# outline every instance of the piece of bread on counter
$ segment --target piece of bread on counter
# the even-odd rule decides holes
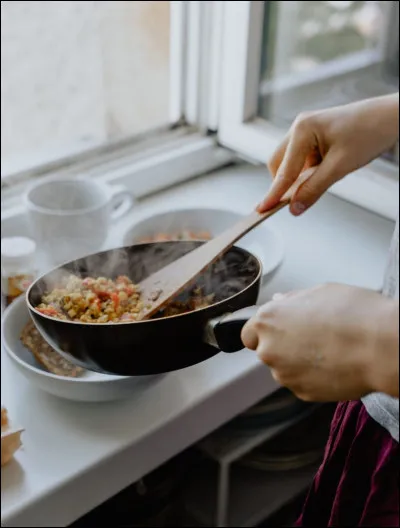
[[[1,428],[3,433],[3,427],[7,427],[6,428],[9,426],[8,415],[7,410],[3,407],[1,407]]]
[[[11,461],[15,453],[22,445],[21,439],[22,429],[12,429],[9,422],[7,410],[3,407],[1,407],[1,467],[2,467]]]

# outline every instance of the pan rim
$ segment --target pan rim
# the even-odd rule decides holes
[[[101,374],[105,378],[96,379],[84,377],[70,377],[61,375],[57,375],[45,370],[30,364],[25,361],[14,351],[5,335],[5,323],[9,318],[13,317],[13,313],[19,310],[23,300],[23,295],[19,298],[15,299],[12,304],[5,309],[1,326],[1,336],[4,349],[7,355],[10,356],[11,360],[17,362],[23,370],[28,370],[35,375],[43,376],[49,379],[60,381],[60,380],[65,383],[82,383],[89,384],[116,381],[132,378],[132,376],[124,376],[113,374],[104,374],[93,371],[92,372],[97,374]],[[90,369],[84,369],[88,371]]]
[[[236,246],[232,246],[229,251],[235,249],[253,258],[258,263],[258,272],[254,279],[244,288],[229,297],[205,307],[188,312],[165,317],[160,317],[156,319],[149,319],[137,321],[125,321],[98,323],[85,322],[60,319],[46,315],[37,310],[31,303],[29,299],[30,293],[37,283],[47,275],[61,268],[70,263],[68,262],[49,271],[43,274],[32,283],[26,292],[25,297],[28,309],[41,318],[43,318],[60,323],[79,325],[83,327],[107,327],[126,326],[142,324],[154,322],[162,320],[171,320],[194,313],[199,313],[218,306],[229,301],[242,294],[252,287],[256,282],[261,280],[262,274],[262,262],[258,257],[246,249]],[[110,249],[103,252],[135,247],[141,244],[134,244]],[[155,242],[146,243],[145,245],[170,243],[171,241]],[[201,239],[197,242],[204,242]],[[189,242],[196,242],[196,240],[191,241]],[[84,259],[92,255],[88,255]]]

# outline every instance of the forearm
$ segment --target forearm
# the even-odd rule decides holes
[[[370,367],[371,378],[374,391],[383,393],[399,398],[399,302],[393,300],[387,299],[380,317],[381,324],[379,333]]]
[[[372,129],[382,152],[388,150],[395,145],[399,137],[399,93],[388,95],[360,102],[359,104],[364,106],[365,112],[363,112],[365,129]]]

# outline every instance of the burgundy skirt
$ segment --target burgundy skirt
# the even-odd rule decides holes
[[[341,527],[399,527],[399,468],[398,461],[399,445],[388,432],[369,416],[361,401],[339,403],[332,421],[330,436],[327,444],[323,462],[315,478],[296,526]]]

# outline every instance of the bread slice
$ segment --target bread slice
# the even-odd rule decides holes
[[[66,360],[48,344],[39,332],[32,321],[29,321],[23,329],[21,336],[21,340],[23,344],[33,355],[36,361],[49,372],[55,375],[67,377],[77,377],[83,374],[84,370]]]
[[[7,410],[3,407],[1,407],[1,429],[3,433],[3,428],[8,428],[9,424],[8,415]]]
[[[7,410],[3,407],[1,407],[1,467],[2,467],[11,461],[16,451],[22,446],[21,437],[22,429],[11,429],[10,426]]]

